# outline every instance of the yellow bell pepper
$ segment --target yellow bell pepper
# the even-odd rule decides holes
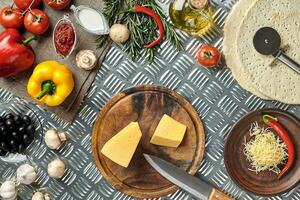
[[[71,93],[74,87],[74,80],[71,71],[65,66],[55,61],[45,61],[36,66],[29,80],[27,87],[27,91],[30,96],[34,99],[41,103],[43,103],[49,106],[57,106],[63,103],[63,102]]]

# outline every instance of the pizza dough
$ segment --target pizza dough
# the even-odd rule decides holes
[[[282,46],[289,46],[286,52],[291,58],[300,63],[300,11],[300,5],[299,0],[257,0],[254,4],[248,11],[239,28],[236,40],[234,44],[237,48],[237,64],[241,69],[250,79],[254,87],[270,98],[289,104],[300,104],[300,75],[295,72],[284,64],[277,60],[275,62],[273,56],[265,56],[258,53],[253,46],[253,38],[257,30],[263,27],[268,26],[277,30],[281,36],[282,40]]]
[[[282,47],[288,47],[285,53],[299,63],[300,61],[300,12],[298,12],[300,8],[300,3],[295,0],[253,0],[255,1],[240,0],[233,8],[226,21],[224,31],[224,39],[223,43],[225,59],[228,66],[232,71],[234,77],[244,89],[264,99],[273,99],[284,103],[293,104],[300,104],[300,75],[295,72],[287,66],[279,61],[275,60],[273,56],[265,56],[258,53],[253,46],[253,38],[256,31],[262,27],[267,26],[274,28],[278,31],[282,39]]]
[[[268,97],[254,87],[251,80],[247,75],[237,63],[237,57],[236,59],[237,50],[237,46],[233,44],[236,39],[238,33],[238,29],[241,23],[247,12],[253,5],[257,0],[253,1],[245,0],[239,0],[234,6],[229,15],[227,16],[224,28],[223,51],[225,58],[227,66],[231,69],[233,76],[241,86],[246,90],[264,99],[269,99]]]

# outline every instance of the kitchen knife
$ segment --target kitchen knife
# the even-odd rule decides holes
[[[176,166],[164,160],[152,155],[144,154],[144,156],[148,163],[160,174],[168,180],[181,188],[196,197],[202,200],[231,200],[233,199],[217,189],[210,185],[200,179],[188,174],[188,173]]]

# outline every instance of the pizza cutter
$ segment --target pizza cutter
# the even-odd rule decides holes
[[[256,32],[254,37],[253,39],[253,43],[255,48],[260,54],[267,55],[273,55],[274,57],[282,62],[299,74],[300,74],[300,65],[292,59],[285,54],[283,52],[280,48],[281,40],[281,38],[278,32],[274,29],[270,27],[263,27]]]

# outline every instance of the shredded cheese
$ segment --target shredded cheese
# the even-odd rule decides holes
[[[277,174],[279,174],[281,170],[279,169],[278,165],[283,164],[288,157],[287,148],[284,142],[271,131],[267,128],[260,127],[257,122],[252,124],[250,131],[250,139],[247,143],[246,136],[244,143],[244,153],[247,159],[250,163],[250,167],[252,167],[248,169],[257,173],[266,170],[274,172]]]

